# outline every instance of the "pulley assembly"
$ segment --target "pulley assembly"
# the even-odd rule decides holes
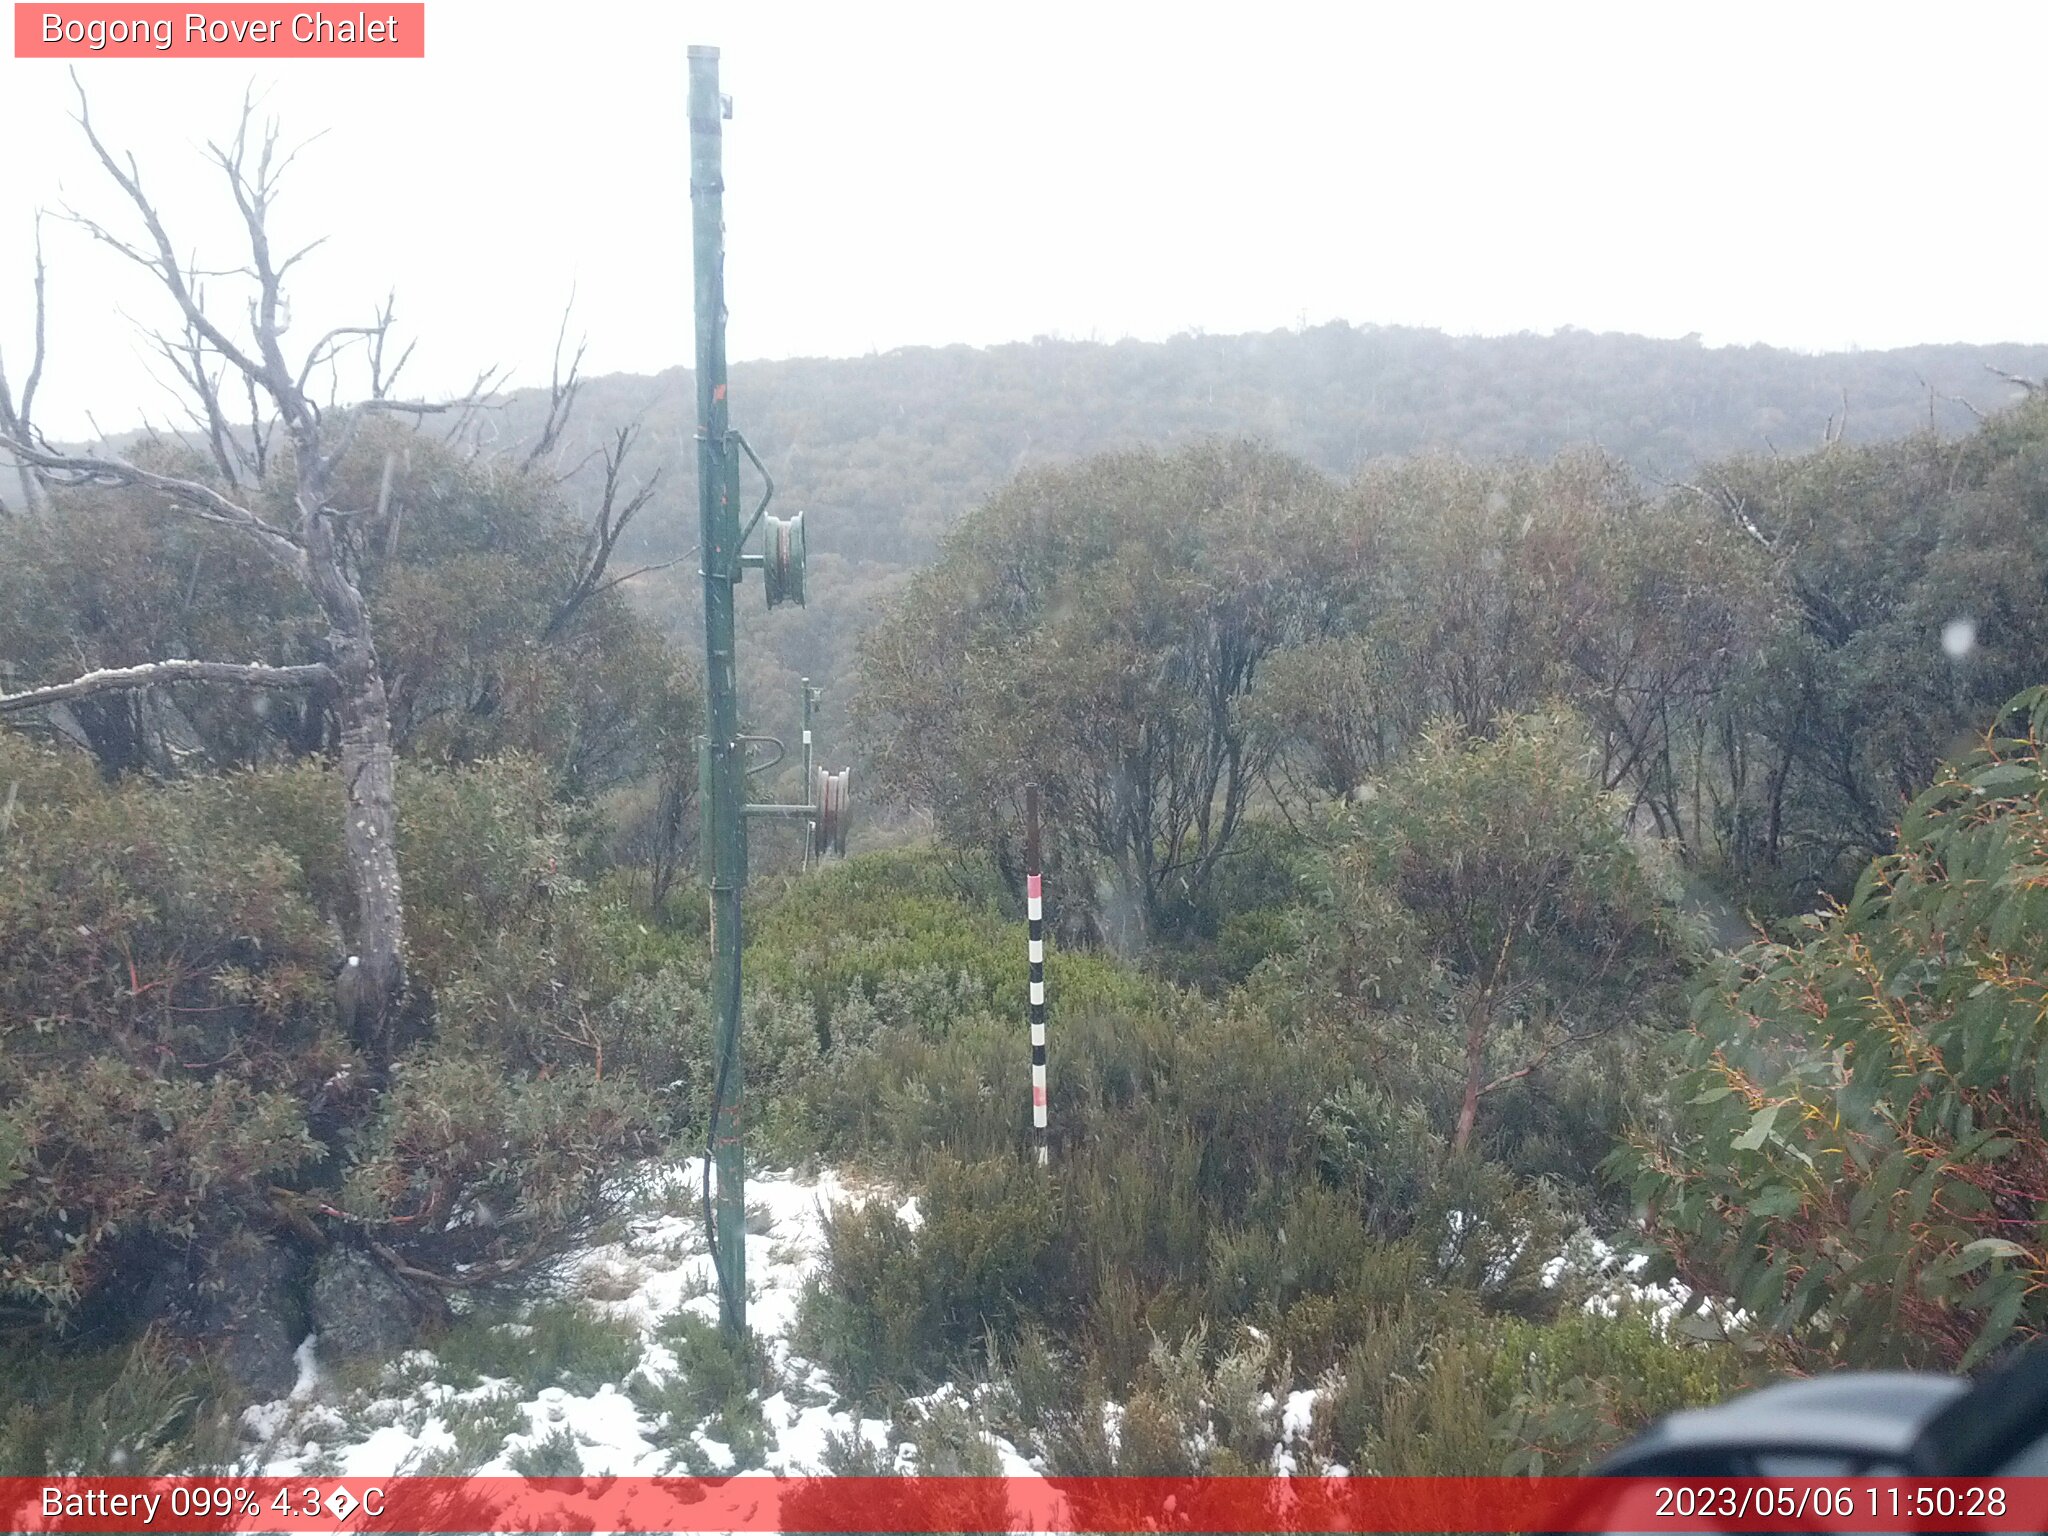
[[[806,534],[802,510],[786,520],[766,514],[775,492],[772,476],[741,433],[733,431],[726,434],[733,446],[741,450],[763,478],[764,493],[739,539],[740,559],[732,574],[736,582],[744,568],[761,568],[767,605],[771,609],[793,602],[800,607],[805,604]],[[757,528],[766,526],[760,553],[745,553],[745,548]],[[733,460],[729,486],[735,495],[738,487],[737,460]]]
[[[834,770],[813,766],[813,727],[816,707],[822,690],[802,679],[802,782],[806,798],[802,804],[750,803],[743,805],[743,817],[794,820],[804,823],[804,865],[830,854],[845,856],[850,809],[850,768]],[[750,765],[745,772],[750,776],[766,772],[782,761],[784,744],[775,737],[741,734],[734,738],[739,745],[772,747],[774,755]],[[738,866],[744,875],[744,850]]]
[[[762,567],[767,606],[772,609],[792,602],[800,607],[805,605],[806,539],[803,513],[799,511],[788,520],[766,515]]]
[[[813,836],[814,849],[820,857],[829,852],[844,856],[846,852],[848,823],[850,814],[850,769],[831,770],[819,767],[815,775],[814,800],[816,808]]]

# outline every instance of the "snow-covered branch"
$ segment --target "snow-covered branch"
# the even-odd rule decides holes
[[[96,670],[67,682],[0,696],[0,715],[59,704],[103,692],[181,682],[206,682],[248,687],[294,688],[332,682],[332,674],[325,664],[274,666],[257,663],[232,663],[189,660],[169,660],[121,668]]]

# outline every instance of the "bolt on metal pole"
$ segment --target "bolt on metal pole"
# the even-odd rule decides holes
[[[741,566],[736,454],[729,438],[723,278],[722,123],[726,110],[719,91],[719,53],[715,47],[689,47],[690,199],[693,219],[698,478],[706,654],[707,734],[700,759],[701,793],[705,807],[703,862],[710,903],[715,1078],[706,1177],[716,1179],[713,1249],[723,1329],[736,1342],[745,1338],[744,1168],[743,1137],[744,1076],[740,1053],[741,897],[745,879],[744,788],[735,663],[734,606]]]

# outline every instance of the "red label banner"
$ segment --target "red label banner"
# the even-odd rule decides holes
[[[23,3],[14,4],[14,51],[16,58],[425,58],[425,5],[422,1],[349,6],[299,6],[262,3],[225,3],[196,5]]]
[[[983,1531],[1096,1532],[1770,1532],[2048,1531],[2048,1478],[1937,1480],[1878,1478],[1695,1479],[1325,1478],[740,1478],[241,1478],[193,1479],[0,1478],[0,1529],[21,1532],[377,1532],[600,1531],[884,1533]]]

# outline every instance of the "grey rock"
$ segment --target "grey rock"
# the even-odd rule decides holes
[[[316,1263],[310,1297],[311,1322],[318,1335],[320,1351],[330,1358],[389,1358],[408,1348],[425,1318],[425,1311],[407,1288],[360,1248],[340,1246],[328,1250]]]
[[[294,1350],[305,1332],[304,1285],[307,1265],[302,1254],[287,1244],[242,1231],[199,1259],[197,1281],[161,1310],[172,1337],[202,1351],[211,1363],[252,1399],[264,1400],[287,1395],[297,1380]]]

